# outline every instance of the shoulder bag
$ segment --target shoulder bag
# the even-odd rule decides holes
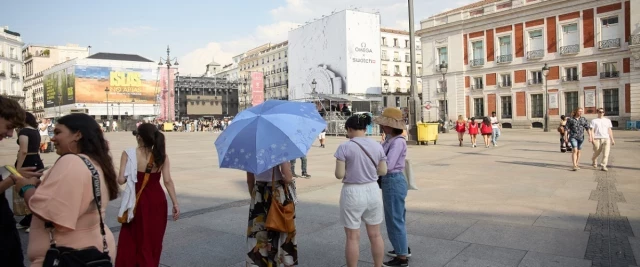
[[[49,221],[45,223],[45,227],[49,229],[50,247],[47,252],[43,263],[43,267],[112,267],[113,265],[109,253],[106,238],[105,228],[101,212],[101,195],[99,173],[88,159],[80,157],[88,167],[92,175],[92,183],[94,199],[100,219],[100,231],[102,235],[103,247],[102,251],[93,246],[80,249],[76,249],[67,247],[57,246],[54,236],[54,227],[53,223]]]
[[[407,183],[408,190],[418,190],[413,174],[411,161],[407,158],[405,156],[405,166],[403,170],[403,174]],[[385,154],[388,154],[388,149],[386,152],[385,150]]]
[[[148,182],[151,171],[152,171],[154,158],[153,154],[151,154],[150,158],[145,170],[145,174],[142,183],[140,190],[136,193],[136,203],[134,207],[134,215],[135,213],[135,209],[137,206],[137,204],[142,193]],[[127,223],[129,222],[128,217],[128,210],[127,208],[122,215],[117,217],[118,222],[121,223]]]
[[[295,224],[294,220],[295,214],[295,206],[293,202],[286,199],[286,197],[288,194],[288,185],[283,185],[285,197],[285,201],[281,203],[276,199],[275,190],[276,186],[275,175],[276,168],[274,167],[272,170],[271,198],[271,202],[265,224],[266,229],[277,232],[284,233],[290,233],[295,232]]]

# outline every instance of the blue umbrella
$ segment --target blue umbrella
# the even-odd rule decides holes
[[[314,104],[310,103],[270,100],[246,110],[237,115],[215,142],[219,160],[219,167],[238,169],[257,174],[264,172],[283,162],[306,155],[312,144],[317,137],[326,127],[326,123],[316,109]]]

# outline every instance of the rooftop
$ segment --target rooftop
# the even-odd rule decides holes
[[[428,18],[432,18],[441,16],[460,12],[484,6],[484,5],[502,1],[504,0],[480,0],[482,1],[475,2],[458,8],[447,11],[434,15]]]
[[[409,33],[408,31],[400,30],[385,28],[381,28],[381,32],[390,33],[396,34],[409,35]]]
[[[147,62],[152,62],[154,61],[150,60],[138,55],[128,54],[106,53],[96,53],[86,58],[93,59],[111,60],[126,61]]]

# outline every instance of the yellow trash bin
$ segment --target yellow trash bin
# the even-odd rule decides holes
[[[163,130],[166,132],[172,132],[173,130],[173,123],[164,123],[163,126]]]
[[[419,145],[424,144],[428,145],[429,144],[427,143],[432,141],[435,145],[437,141],[438,135],[438,130],[439,124],[437,123],[418,123],[418,128],[417,126],[418,134],[418,138],[417,142]]]

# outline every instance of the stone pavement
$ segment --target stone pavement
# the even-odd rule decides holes
[[[586,142],[581,171],[570,171],[570,154],[560,154],[557,133],[543,133],[538,130],[515,130],[505,129],[498,147],[487,149],[483,147],[471,148],[467,139],[464,147],[458,147],[455,134],[441,134],[437,145],[411,146],[408,151],[420,191],[410,191],[407,200],[407,221],[410,245],[412,250],[411,266],[637,266],[640,262],[640,165],[640,132],[615,131],[617,145],[612,148],[609,172],[595,171],[590,166],[591,146]],[[163,266],[243,266],[247,249],[245,243],[249,198],[243,172],[218,168],[213,143],[218,134],[206,133],[167,133],[168,151],[182,212],[182,219],[168,224],[161,262]],[[308,155],[310,179],[297,179],[300,203],[297,209],[298,243],[300,266],[344,266],[344,231],[338,223],[338,203],[341,184],[333,176],[335,150],[345,137],[329,137],[326,148],[313,147]],[[108,133],[116,164],[123,149],[136,144],[130,133]],[[16,150],[15,139],[7,139],[0,143],[0,158],[3,163],[14,163]],[[367,238],[365,231],[361,235],[361,266],[373,266]],[[119,201],[109,203],[107,222],[117,237],[119,226],[115,219]],[[56,155],[45,154],[45,165],[53,164]],[[23,233],[23,246],[27,244],[27,236]],[[387,240],[386,250],[392,249]]]

